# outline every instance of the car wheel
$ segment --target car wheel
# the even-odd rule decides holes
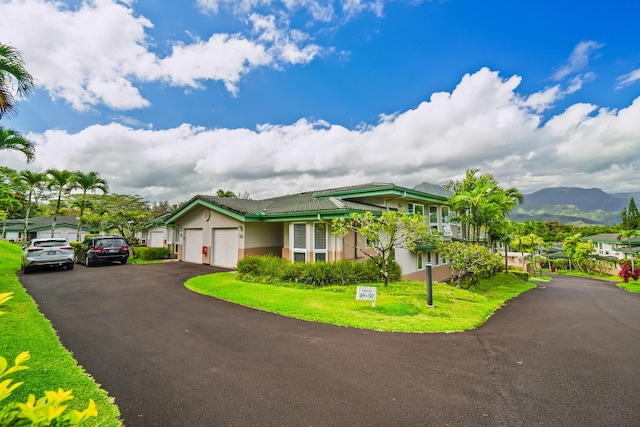
[[[74,263],[72,262],[68,263],[67,262],[66,269],[69,270],[73,270],[74,266]]]
[[[31,273],[32,269],[26,266],[23,266],[23,274],[27,274]]]
[[[93,263],[89,257],[89,256],[86,255],[85,258],[85,263],[84,261],[85,266],[89,267],[93,266]]]
[[[122,260],[121,261],[122,266],[123,265],[127,263],[127,259],[126,258]]]

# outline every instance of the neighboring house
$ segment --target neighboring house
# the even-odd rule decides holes
[[[30,240],[34,238],[42,238],[51,237],[51,231],[53,220],[53,216],[39,217],[29,218],[26,240]],[[56,224],[54,237],[61,237],[66,238],[70,241],[77,241],[77,231],[78,221],[76,217],[64,216],[59,216],[56,220]],[[24,219],[13,219],[7,221],[3,228],[4,232],[3,239],[7,241],[21,241],[24,233]],[[93,232],[88,226],[82,225],[80,239],[82,241],[86,235]]]
[[[600,234],[582,238],[581,241],[586,242],[590,241],[595,250],[595,254],[605,259],[610,258],[623,259],[628,258],[630,253],[629,246],[629,241],[624,237],[619,239],[620,233],[610,233],[608,234]],[[631,237],[631,252],[635,255],[640,254],[640,237]]]
[[[262,200],[252,200],[202,195],[195,196],[167,218],[165,225],[175,229],[177,258],[183,261],[229,268],[235,268],[238,261],[247,256],[271,254],[296,262],[334,261],[344,259],[365,260],[366,256],[331,233],[331,223],[334,218],[347,217],[353,212],[396,210],[424,214],[431,227],[449,238],[460,238],[460,226],[452,222],[452,217],[446,194],[433,194],[388,183],[370,183],[360,185],[294,194]],[[434,280],[443,280],[450,277],[450,270],[432,247],[424,246],[413,252],[400,248],[396,249],[395,260],[401,265],[405,278],[425,279],[425,263],[432,263]],[[363,236],[351,234],[345,237],[346,242],[367,248]]]
[[[164,223],[172,214],[171,212],[167,212],[150,220],[148,224],[146,224],[146,229],[136,234],[136,237],[139,241],[139,245],[144,246],[158,248],[162,247],[163,248],[168,247],[174,254],[176,249],[174,242],[175,242],[175,235],[173,227],[169,227]]]

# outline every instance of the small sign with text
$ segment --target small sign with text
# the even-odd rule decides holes
[[[363,300],[372,301],[372,307],[375,307],[376,301],[376,297],[377,289],[376,287],[358,286],[357,289],[356,300]]]

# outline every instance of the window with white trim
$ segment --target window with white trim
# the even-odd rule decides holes
[[[449,207],[447,206],[442,206],[441,208],[442,224],[442,230],[444,235],[447,236],[452,236],[451,219],[451,212]]]
[[[438,223],[438,207],[436,206],[429,206],[429,223],[431,230],[437,231],[439,230]]]
[[[411,214],[417,214],[424,215],[424,205],[420,204],[408,203],[407,208],[408,213]]]
[[[293,262],[306,262],[306,256],[307,248],[306,223],[295,223],[292,225],[293,231],[293,239],[292,254]]]
[[[328,239],[328,228],[326,223],[314,223],[314,262],[320,261],[325,262],[327,261]]]

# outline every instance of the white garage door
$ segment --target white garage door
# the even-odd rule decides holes
[[[189,262],[198,263],[202,263],[203,229],[184,229],[184,261]]]
[[[164,233],[161,231],[151,231],[149,234],[149,247],[159,248],[164,247]]]
[[[232,229],[214,229],[213,234],[213,256],[212,265],[221,267],[234,268],[237,266],[238,256],[238,231],[237,227]]]

